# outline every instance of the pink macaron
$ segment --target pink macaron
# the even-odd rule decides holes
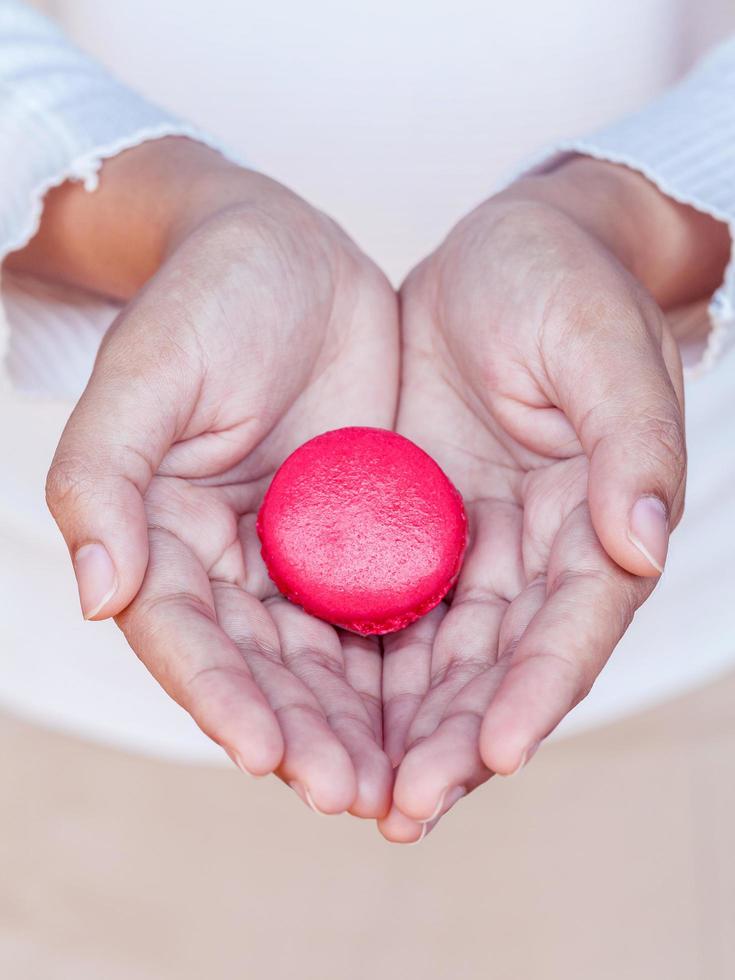
[[[272,581],[287,598],[318,618],[363,635],[388,633],[403,628],[437,605],[457,580],[467,540],[467,522],[461,496],[434,460],[414,443],[392,431],[374,428],[350,427],[324,433],[301,446],[279,468],[265,496],[257,522],[263,557]]]

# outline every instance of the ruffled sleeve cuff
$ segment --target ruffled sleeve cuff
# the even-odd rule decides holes
[[[38,229],[45,193],[69,179],[82,181],[89,191],[96,189],[99,169],[105,159],[145,141],[171,135],[186,136],[225,151],[205,133],[152,104],[118,82],[98,64],[71,45],[58,28],[26,5],[7,0],[0,5],[0,145],[3,149],[0,167],[0,260],[29,241]]]
[[[98,174],[104,160],[146,141],[172,135],[185,136],[213,147],[235,162],[242,162],[203,131],[154,105],[120,83],[92,59],[74,47],[53,23],[17,0],[1,0],[0,5],[0,215],[0,265],[7,254],[24,246],[38,230],[45,196],[50,189],[71,179],[80,181],[88,191],[96,190]],[[0,384],[8,385],[11,333],[4,292],[0,292]],[[67,348],[82,342],[69,330],[57,358],[74,360]],[[25,345],[35,359],[55,357],[52,351],[33,351],[31,343]]]
[[[730,229],[731,239],[735,240],[735,42],[734,38],[716,48],[681,82],[637,113],[581,138],[564,141],[534,159],[524,171],[537,170],[562,155],[576,153],[623,165],[642,173],[666,195],[726,223]],[[698,364],[689,371],[689,375],[700,373],[712,367],[724,351],[735,343],[735,254],[733,249],[723,281],[708,303],[711,328],[705,350]]]

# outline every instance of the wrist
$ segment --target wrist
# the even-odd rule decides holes
[[[173,229],[189,207],[190,191],[208,174],[227,174],[238,169],[214,150],[184,137],[167,137],[149,141],[120,153],[102,163],[97,190],[88,193],[79,181],[67,181],[47,194],[38,231],[28,245],[8,257],[7,264],[11,268],[85,288],[118,299],[127,300],[155,273],[166,255]]]
[[[628,167],[577,155],[539,176],[521,178],[510,191],[542,200],[562,211],[609,250],[652,294],[662,308],[670,308],[704,298],[712,293],[721,282],[730,252],[730,235],[727,225],[664,194],[644,176]]]
[[[237,212],[241,216],[247,215],[249,225],[288,227],[319,220],[318,213],[295,194],[277,182],[259,172],[228,164],[224,167],[203,167],[192,177],[165,227],[162,244],[164,259],[200,226],[218,215]]]

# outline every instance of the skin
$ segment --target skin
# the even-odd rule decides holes
[[[420,840],[452,804],[496,773],[513,773],[588,689],[659,574],[669,533],[682,514],[685,470],[681,367],[661,309],[705,295],[718,283],[730,246],[726,228],[660,195],[646,180],[620,167],[574,158],[548,173],[521,181],[462,220],[402,287],[400,332],[396,297],[383,276],[334,223],[282,187],[184,139],[165,139],[129,151],[104,164],[100,189],[91,196],[72,183],[50,192],[37,238],[8,261],[14,267],[93,289],[128,302],[103,342],[89,385],[69,420],[49,474],[47,499],[73,557],[84,611],[92,619],[115,616],[135,652],[171,696],[249,773],[275,772],[318,810],[377,818],[384,837],[397,843]],[[383,645],[335,630],[279,598],[264,571],[254,532],[254,516],[270,479],[285,455],[320,431],[353,424],[395,427],[435,456],[467,500],[471,538],[465,566],[451,600]],[[632,509],[640,498],[661,500],[664,522],[647,553],[630,539]]]
[[[662,197],[645,181],[622,168],[576,159],[559,172],[524,180],[485,203],[456,226],[439,249],[413,272],[402,289],[402,380],[397,429],[433,454],[465,496],[471,531],[470,547],[453,598],[429,618],[386,640],[383,683],[386,750],[397,770],[392,811],[379,825],[388,840],[410,843],[423,838],[452,804],[494,775],[516,773],[574,705],[585,697],[638,608],[653,590],[659,571],[630,539],[630,515],[638,499],[660,498],[668,516],[659,544],[662,566],[669,532],[682,516],[686,470],[682,375],[678,349],[658,302],[671,307],[707,294],[720,280],[729,248],[726,229]],[[630,216],[644,213],[650,220],[645,237]],[[655,243],[674,242],[670,254],[657,255]]]
[[[73,558],[84,548],[103,546],[114,568],[115,592],[98,608],[87,561],[76,561],[83,607],[94,620],[114,615],[131,646],[158,682],[244,770],[259,775],[274,771],[310,805],[322,811],[376,817],[388,809],[393,774],[382,748],[379,642],[353,637],[309,616],[279,596],[264,569],[255,532],[255,515],[275,469],[295,447],[324,430],[360,423],[390,428],[395,417],[399,357],[396,297],[383,276],[333,222],[269,179],[233,168],[212,152],[177,141],[163,141],[143,160],[133,150],[117,171],[131,193],[190,167],[179,195],[167,190],[172,215],[163,241],[149,236],[132,266],[116,265],[116,241],[128,246],[139,219],[90,248],[70,198],[50,202],[79,239],[63,256],[63,278],[121,297],[133,296],[107,334],[88,385],[63,434],[48,477],[47,497]],[[15,263],[53,269],[56,242],[65,238],[54,227]],[[120,185],[103,174],[101,203],[108,214],[127,214]],[[158,153],[178,155],[180,166],[163,167]],[[104,568],[104,555],[95,554],[92,579]]]

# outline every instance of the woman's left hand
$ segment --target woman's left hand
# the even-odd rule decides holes
[[[581,194],[585,163],[564,188],[568,175],[526,180],[481,206],[452,231],[443,245],[409,276],[402,293],[403,363],[398,429],[432,454],[463,493],[468,511],[471,544],[451,600],[405,631],[386,638],[383,682],[385,749],[397,769],[393,810],[379,825],[389,840],[413,843],[456,801],[495,774],[514,774],[589,689],[664,567],[670,532],[682,514],[686,470],[681,367],[678,350],[657,302],[615,256],[611,243],[592,231],[600,213],[598,168],[588,198]],[[656,210],[643,218],[652,187],[627,186],[633,175],[603,166],[602,179],[612,181],[603,197],[615,205],[629,193],[640,202],[639,219],[656,222]],[[609,213],[606,234],[617,227]]]

